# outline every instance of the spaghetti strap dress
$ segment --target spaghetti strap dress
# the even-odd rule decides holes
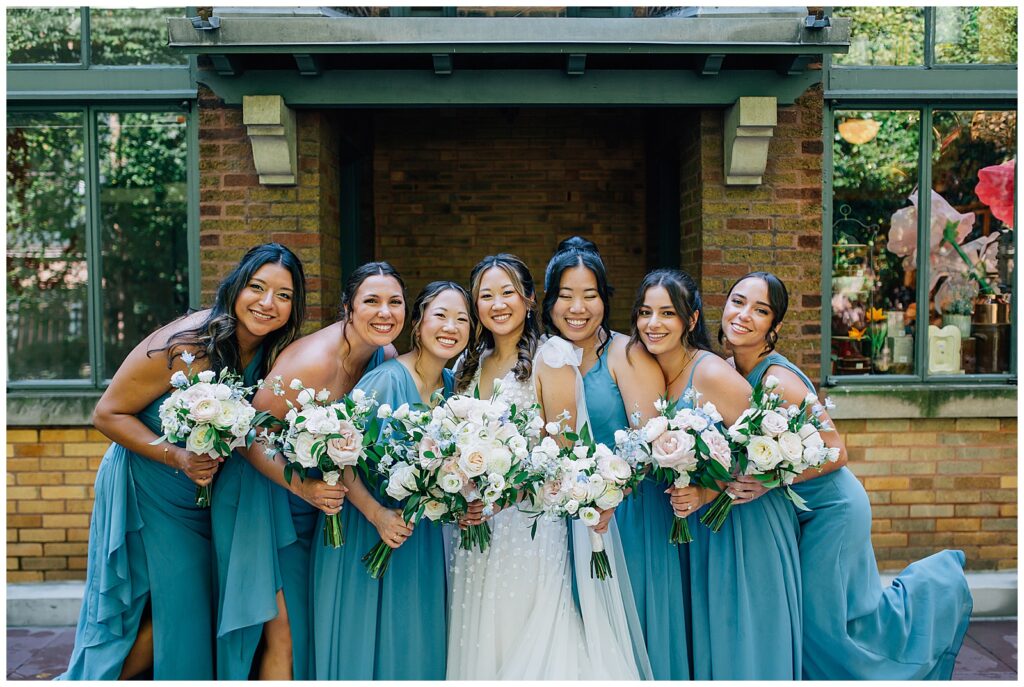
[[[145,606],[151,604],[153,635],[153,679],[213,680],[214,580],[212,570],[210,509],[195,506],[195,484],[182,472],[129,451],[113,442],[104,455],[96,476],[94,506],[90,526],[86,586],[69,667],[58,679],[89,680],[117,680],[124,662],[135,641]],[[136,416],[153,432],[162,434],[158,408],[171,393],[162,394]],[[244,371],[245,384],[253,385],[263,357],[260,350]]]
[[[792,506],[780,490],[771,490],[753,501],[734,507],[719,532],[715,533],[698,521],[710,505],[702,506],[690,519],[693,540],[689,545],[691,582],[694,679],[761,680],[792,680],[800,678],[802,651],[801,571],[798,544],[798,523]],[[711,353],[704,353],[693,366],[687,386],[692,385],[694,371]]]
[[[311,677],[309,567],[311,541],[316,541],[317,510],[299,497],[271,482],[241,455],[235,455],[223,464],[215,484],[211,510],[215,569],[218,586],[218,606],[216,630],[216,674],[220,680],[246,680],[254,676],[254,657],[262,635],[264,624],[277,616],[276,592],[282,589],[288,618],[292,647],[293,679],[303,680]],[[367,373],[384,361],[384,348],[377,348],[367,365]],[[311,469],[308,479],[319,479],[319,472]]]
[[[888,587],[882,588],[871,542],[871,511],[867,495],[858,479],[845,467],[793,485],[793,489],[803,498],[810,511],[797,511],[801,530],[799,547],[804,576],[803,601],[803,675],[804,679],[949,680],[970,619],[973,603],[963,569],[965,557],[960,550],[944,550],[907,566]],[[813,384],[798,368],[780,354],[772,352],[746,376],[752,385],[760,381],[770,366],[779,365],[797,374],[810,392],[816,393]]]
[[[669,544],[669,537],[673,514],[664,486],[646,478],[616,509],[614,518],[618,528],[637,612],[654,678],[658,680],[688,680],[691,675],[690,659],[689,556],[686,547]],[[594,365],[583,378],[587,407],[595,440],[614,448],[614,432],[630,425],[624,400],[608,368],[609,342]]]
[[[446,562],[441,524],[422,519],[415,527],[413,534],[393,553],[389,566],[379,580],[371,578],[360,559],[380,540],[377,530],[354,505],[347,502],[341,512],[345,544],[337,550],[314,543],[311,554],[311,572],[314,679],[367,680],[445,680],[447,645],[446,618],[447,599]],[[389,360],[364,376],[355,386],[374,396],[378,402],[396,408],[405,402],[412,406],[423,404],[413,377],[397,359]],[[443,370],[445,397],[452,393],[453,378],[449,370]],[[385,496],[383,506],[396,508],[398,504]],[[318,516],[316,529],[323,528],[323,514]]]

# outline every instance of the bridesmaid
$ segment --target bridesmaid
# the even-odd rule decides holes
[[[631,415],[639,410],[641,425],[655,413],[654,401],[665,392],[664,376],[653,357],[641,346],[609,328],[610,302],[613,291],[596,244],[576,235],[561,242],[546,269],[542,319],[547,330],[582,349],[581,367],[588,411],[595,440],[614,447],[614,432],[631,425]],[[627,498],[614,510],[634,599],[655,679],[689,679],[688,616],[678,610],[688,608],[684,595],[686,567],[675,548],[667,545],[672,513],[661,488],[645,480],[632,498]],[[605,528],[612,515],[611,509],[603,514]]]
[[[963,572],[964,552],[945,550],[908,566],[889,587],[882,589],[870,537],[871,515],[868,498],[858,479],[845,467],[847,452],[838,432],[821,433],[827,446],[840,448],[841,458],[834,464],[826,464],[822,470],[811,469],[796,478],[793,488],[806,502],[811,511],[797,511],[801,530],[799,544],[803,573],[804,679],[851,679],[949,680],[967,628],[973,603]],[[768,373],[778,377],[784,399],[797,405],[808,392],[815,393],[814,385],[799,369],[774,349],[789,304],[785,285],[771,272],[753,272],[738,280],[730,290],[722,317],[719,341],[726,340],[736,368],[754,386]],[[765,490],[758,483],[749,485],[746,498],[755,498]]]
[[[446,642],[446,567],[442,527],[425,519],[414,527],[405,523],[396,502],[386,498],[383,504],[377,501],[353,470],[347,470],[344,479],[354,508],[346,508],[342,515],[346,542],[339,550],[314,545],[312,555],[314,679],[443,680],[445,676]],[[374,396],[379,403],[392,406],[430,404],[434,392],[441,388],[446,396],[452,392],[453,377],[445,365],[461,353],[469,341],[471,310],[468,293],[452,281],[435,281],[423,288],[412,309],[412,350],[380,365],[361,379],[355,386]],[[380,540],[395,550],[388,568],[379,580],[370,577],[360,559]]]
[[[798,524],[792,508],[779,490],[753,502],[735,507],[718,534],[698,522],[705,508],[718,494],[713,490],[692,486],[684,488],[670,488],[672,508],[680,517],[695,516],[689,520],[693,541],[688,545],[691,595],[693,680],[799,679],[801,672],[801,624],[799,552],[797,546]],[[668,382],[668,398],[678,398],[691,387],[701,394],[699,403],[713,402],[728,426],[748,407],[751,386],[723,360],[711,352],[701,297],[691,277],[681,271],[661,269],[647,275],[638,290],[633,310],[633,336],[655,356]]]
[[[230,461],[221,473],[213,502],[213,538],[219,594],[217,625],[217,674],[219,679],[311,679],[309,588],[310,543],[318,539],[317,514],[338,512],[346,496],[343,485],[328,486],[314,469],[305,481],[294,476],[289,484],[283,478],[284,459],[279,455],[267,456],[262,444],[254,443],[242,460]],[[282,419],[288,411],[286,399],[295,402],[298,393],[287,386],[296,377],[311,389],[328,389],[334,399],[347,394],[363,374],[397,353],[392,345],[405,321],[404,284],[395,269],[386,262],[370,262],[354,270],[342,293],[341,320],[297,341],[282,352],[267,378],[282,377],[286,395],[275,395],[270,385],[256,394],[253,405]]]
[[[91,518],[86,589],[69,667],[60,679],[91,680],[131,679],[152,667],[152,679],[213,679],[213,581],[211,573],[210,510],[195,507],[195,485],[209,485],[220,462],[167,443],[149,445],[161,434],[158,410],[170,393],[171,372],[186,370],[180,356],[187,351],[196,357],[192,371],[230,369],[243,373],[246,384],[254,384],[277,354],[297,336],[304,311],[304,280],[300,260],[286,247],[273,243],[252,247],[218,287],[213,308],[186,315],[148,336],[125,359],[97,404],[93,416],[94,426],[115,442],[107,450],[96,476],[94,512]]]

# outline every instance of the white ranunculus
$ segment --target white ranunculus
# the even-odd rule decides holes
[[[216,427],[224,430],[228,429],[234,425],[239,414],[239,404],[228,401],[222,403],[219,413],[212,423]]]
[[[198,455],[212,453],[217,435],[213,427],[206,424],[201,424],[193,428],[186,441],[186,449],[191,452]]]
[[[433,500],[428,500],[424,507],[424,516],[431,521],[437,521],[449,511],[448,506],[443,503],[444,502]]]
[[[792,432],[786,431],[781,434],[777,440],[781,451],[786,460],[793,464],[798,464],[802,458],[804,448],[799,435]]]
[[[295,437],[293,447],[296,461],[303,467],[308,468],[316,467],[318,461],[314,458],[312,453],[313,447],[317,440],[313,435],[307,432],[301,432]]]
[[[386,490],[387,494],[396,500],[401,500],[409,496],[416,488],[416,482],[419,472],[415,466],[407,463],[397,463],[390,474]]]
[[[198,373],[198,380],[204,383],[208,383],[212,382],[216,375],[213,370],[205,370]]]
[[[668,419],[659,415],[648,421],[642,431],[643,440],[649,443],[653,443],[657,439],[668,429],[669,423]]]
[[[221,409],[221,402],[214,398],[202,398],[192,405],[189,412],[189,418],[198,423],[211,423],[220,415]]]
[[[588,482],[583,482],[577,481],[572,483],[569,489],[569,494],[570,498],[580,501],[585,501],[589,500],[590,491]]]
[[[545,430],[548,435],[557,435],[561,430],[561,425],[556,422],[550,422],[545,425]]]
[[[385,419],[391,416],[392,412],[390,405],[386,404],[382,404],[378,407],[377,414],[377,418],[381,419]]]
[[[761,422],[761,428],[764,433],[773,438],[778,436],[788,429],[788,421],[784,416],[774,410],[769,410],[764,412]]]
[[[621,489],[615,485],[609,484],[601,495],[596,498],[595,503],[598,508],[603,509],[607,509],[615,507],[623,500],[623,493]]]
[[[767,437],[761,436],[755,436],[750,438],[750,442],[747,446],[747,452],[748,458],[751,464],[758,472],[763,473],[767,472],[778,466],[782,459],[782,454],[777,443],[773,440]]]
[[[511,469],[513,454],[507,447],[496,445],[487,453],[486,460],[486,467],[487,471],[493,473],[506,474]]]
[[[769,375],[764,379],[763,386],[764,389],[769,390],[776,388],[779,384],[779,379],[773,375]]]
[[[596,508],[590,507],[585,507],[578,510],[578,517],[585,526],[590,527],[594,527],[598,525],[600,521],[600,513]]]
[[[487,467],[487,459],[488,447],[482,444],[474,444],[476,443],[460,447],[460,455],[458,461],[458,465],[468,477],[472,478],[480,475],[484,473]]]
[[[441,475],[439,482],[441,489],[447,493],[457,493],[463,488],[464,484],[458,473],[450,472]]]
[[[315,393],[313,389],[304,388],[299,393],[297,397],[297,403],[303,407],[312,403],[315,398]]]
[[[598,472],[589,476],[587,486],[589,500],[595,500],[601,496],[604,492],[606,490],[607,484],[603,477]]]
[[[233,391],[229,385],[221,383],[211,385],[211,391],[213,396],[219,400],[223,401],[231,398]]]
[[[335,486],[338,482],[341,476],[338,471],[330,471],[323,473],[322,478],[324,482],[330,486]]]
[[[631,476],[632,470],[629,464],[624,460],[618,456],[612,454],[598,459],[597,464],[598,470],[607,481],[618,483],[623,483]]]

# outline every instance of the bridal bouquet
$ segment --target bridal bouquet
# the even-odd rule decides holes
[[[624,492],[634,487],[643,477],[637,465],[614,453],[604,444],[594,442],[588,425],[584,425],[578,434],[565,425],[567,418],[564,414],[557,421],[546,424],[547,436],[533,449],[528,460],[529,482],[533,488],[533,501],[538,516],[553,519],[566,516],[580,520],[588,529],[592,551],[590,566],[591,576],[603,580],[613,575],[602,537],[593,530],[600,523],[601,511],[616,507],[623,500]],[[564,436],[561,446],[552,436]],[[535,517],[533,533],[537,525]]]
[[[164,441],[175,443],[184,442],[187,450],[198,455],[206,454],[223,460],[237,447],[250,446],[255,436],[255,427],[267,426],[276,420],[267,412],[257,413],[246,398],[260,385],[244,386],[241,376],[224,367],[218,374],[209,369],[193,374],[191,366],[196,356],[186,351],[180,356],[186,365],[187,372],[177,371],[171,376],[170,383],[174,390],[159,408],[162,435],[149,444],[156,445]],[[201,508],[209,507],[211,502],[211,485],[197,486],[195,504]]]
[[[289,410],[284,419],[284,427],[280,435],[270,437],[289,462],[284,469],[285,482],[290,482],[293,471],[305,479],[309,468],[321,469],[323,481],[331,485],[336,485],[344,468],[358,465],[367,445],[375,441],[372,431],[367,433],[367,426],[377,403],[360,389],[354,389],[350,394],[335,402],[330,402],[330,393],[325,389],[318,391],[305,387],[299,379],[293,379],[289,387],[299,392],[296,405],[288,401]],[[323,545],[338,548],[344,544],[340,513],[326,516],[323,534]]]
[[[695,483],[718,491],[717,481],[731,481],[732,452],[729,442],[718,428],[722,418],[713,403],[698,404],[700,393],[690,387],[679,400],[670,402],[663,398],[654,403],[659,415],[652,418],[640,429],[621,430],[616,433],[616,446],[622,455],[637,455],[636,462],[650,464],[648,477],[660,483],[682,488]],[[669,540],[671,544],[691,543],[692,539],[687,519],[674,515]],[[685,402],[692,407],[678,408],[680,401]]]
[[[785,485],[785,495],[800,509],[807,510],[804,500],[789,487],[797,475],[812,467],[820,469],[826,461],[835,462],[839,456],[839,449],[826,447],[819,432],[832,429],[821,418],[826,408],[835,407],[829,399],[822,406],[813,393],[808,393],[799,405],[785,405],[779,391],[779,380],[773,375],[769,375],[754,388],[751,399],[752,403],[728,430],[732,443],[741,449],[736,453],[740,474],[753,475],[768,488]],[[724,491],[714,501],[702,520],[716,532],[732,508],[732,499]]]

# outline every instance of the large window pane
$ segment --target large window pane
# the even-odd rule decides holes
[[[184,8],[118,9],[102,9],[94,8],[90,10],[91,63],[101,65],[185,64],[188,58],[180,51],[172,49],[167,45],[167,29],[166,18],[171,16],[186,17]]]
[[[849,18],[851,23],[851,44],[848,54],[833,56],[833,63],[837,65],[922,65],[924,61],[924,8],[920,7],[834,7],[833,16]]]
[[[935,56],[936,63],[970,64],[987,63],[1015,64],[1017,60],[1017,7],[966,7],[940,6],[935,9],[936,17]]]
[[[848,110],[835,112],[834,143],[832,313],[832,373],[837,375],[908,374],[914,371],[916,240],[916,192],[921,120],[917,111],[862,111]]]
[[[6,12],[7,42],[7,59],[9,64],[68,63],[79,63],[81,56],[81,21],[79,8],[8,8]]]
[[[1010,366],[1012,294],[1014,186],[1017,125],[1016,111],[938,111],[933,114],[933,159],[932,252],[930,264],[930,332],[944,350],[938,351],[938,359],[929,363],[929,371],[937,373],[1006,373]]]
[[[31,379],[88,379],[90,375],[86,247],[84,142],[82,113],[7,113],[7,304],[8,378],[13,381]]]
[[[184,313],[188,304],[187,254],[186,119],[184,115],[172,113],[112,113],[101,113],[98,118],[101,236],[102,243],[104,375],[111,376],[127,354],[147,333]]]

